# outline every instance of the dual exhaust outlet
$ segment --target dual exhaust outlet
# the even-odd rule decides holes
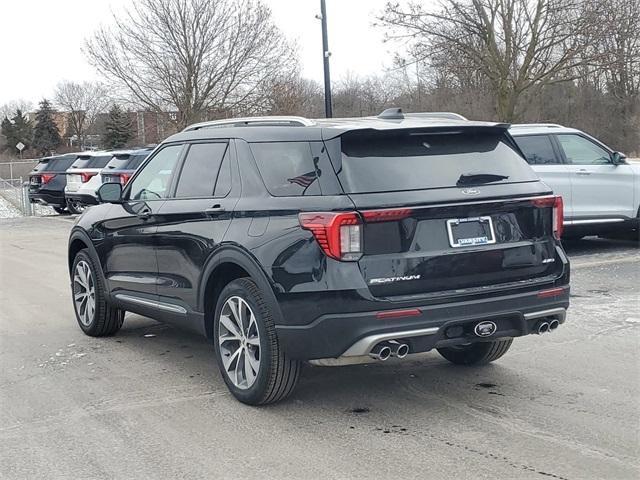
[[[369,355],[372,358],[382,361],[386,360],[392,356],[401,359],[406,357],[409,352],[409,347],[406,343],[401,343],[395,340],[391,340],[387,342],[382,342],[374,346]]]
[[[545,333],[549,333],[557,329],[559,325],[559,321],[555,319],[548,322],[546,321],[541,321],[536,324],[534,328],[535,333],[539,335]]]

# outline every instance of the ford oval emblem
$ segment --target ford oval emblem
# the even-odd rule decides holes
[[[475,334],[480,337],[487,337],[492,335],[496,332],[497,328],[496,324],[491,321],[484,321],[477,324],[474,329]]]
[[[480,194],[480,191],[478,189],[472,188],[466,188],[461,191],[462,194],[469,195],[476,195]]]

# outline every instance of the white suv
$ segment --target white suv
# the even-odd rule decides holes
[[[65,194],[68,210],[72,213],[82,213],[87,205],[94,205],[98,203],[96,193],[96,191],[102,183],[100,172],[112,158],[113,154],[108,152],[84,152],[79,154],[77,158],[72,165],[66,172],[67,178],[67,183],[65,189]]]
[[[550,186],[556,194],[562,195],[564,202],[564,224],[567,237],[579,237],[590,234],[606,234],[623,231],[638,232],[640,212],[640,164],[628,164],[624,155],[611,149],[598,140],[579,130],[554,124],[517,124],[510,127],[510,132],[532,167],[544,182]]]

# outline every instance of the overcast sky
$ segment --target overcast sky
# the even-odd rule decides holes
[[[77,81],[98,79],[96,72],[88,63],[81,49],[85,39],[101,24],[109,24],[112,18],[111,11],[117,12],[131,4],[131,0],[0,0],[0,60],[3,66],[0,78],[0,105],[13,100],[24,99],[35,103],[44,97],[51,98],[55,85],[65,79]],[[327,0],[332,81],[349,74],[366,75],[379,72],[391,62],[391,47],[382,42],[383,32],[371,26],[375,13],[381,11],[387,0]],[[320,0],[264,0],[272,9],[275,22],[288,37],[298,45],[304,76],[322,82],[322,51],[320,22],[314,16],[319,13]]]

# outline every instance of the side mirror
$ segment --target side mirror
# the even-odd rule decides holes
[[[97,193],[97,198],[100,203],[122,203],[122,185],[119,183],[104,183],[98,188]]]
[[[626,157],[623,153],[616,151],[611,154],[611,159],[613,164],[616,165],[624,164],[625,162]]]

